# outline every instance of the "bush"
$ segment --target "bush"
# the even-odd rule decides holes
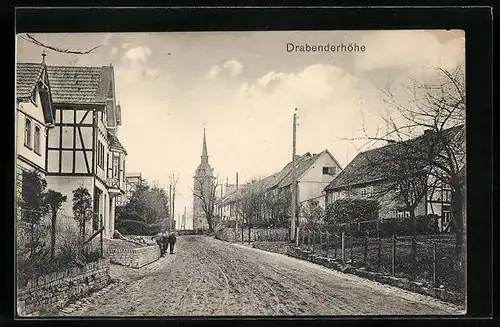
[[[434,214],[428,214],[430,215],[426,215],[418,216],[416,218],[416,224],[417,234],[424,235],[435,234],[439,234],[438,221],[439,216]]]
[[[325,216],[325,223],[332,227],[339,227],[339,224],[352,223],[377,219],[379,215],[379,209],[380,207],[378,201],[367,199],[353,199],[348,198],[344,199],[340,199],[327,206]]]
[[[380,237],[388,237],[394,234],[398,236],[409,236],[413,234],[412,226],[412,222],[410,218],[396,218],[392,219],[385,219],[380,222]],[[438,215],[422,215],[416,217],[416,231],[417,235],[439,234],[438,225]]]

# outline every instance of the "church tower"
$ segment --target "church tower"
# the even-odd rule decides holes
[[[209,205],[209,201],[213,201],[213,195],[215,179],[213,175],[213,170],[208,161],[208,154],[205,131],[204,129],[201,161],[195,172],[194,180],[193,208],[193,230],[208,230],[209,227],[205,212],[203,209],[205,205]]]

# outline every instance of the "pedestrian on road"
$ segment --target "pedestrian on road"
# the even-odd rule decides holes
[[[176,241],[176,236],[174,232],[172,232],[169,236],[170,252],[170,254],[174,254],[174,249]]]
[[[163,233],[160,233],[155,236],[152,237],[156,242],[160,249],[160,252],[161,256],[164,256],[166,252],[165,246],[164,237]]]
[[[169,240],[169,236],[167,232],[164,232],[163,235],[162,242],[164,250],[163,252],[163,256],[166,255],[167,249],[168,251]]]

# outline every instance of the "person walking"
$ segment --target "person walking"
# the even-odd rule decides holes
[[[162,235],[163,252],[162,256],[166,255],[166,253],[168,249],[169,241],[169,237],[166,231]]]
[[[156,242],[160,249],[160,252],[161,256],[164,256],[166,252],[165,245],[164,237],[165,239],[165,237],[163,233],[160,233],[155,236],[152,237]]]
[[[172,232],[169,236],[170,253],[170,254],[174,254],[174,249],[176,241],[176,236],[174,232]]]

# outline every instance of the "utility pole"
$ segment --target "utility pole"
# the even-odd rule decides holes
[[[297,194],[297,188],[296,163],[296,132],[297,116],[297,112],[296,114],[297,109],[296,108],[293,117],[293,133],[292,166],[292,179],[291,190],[292,194],[291,215],[291,232],[290,237],[291,241],[295,240],[296,222],[296,216]]]
[[[170,207],[168,226],[168,231],[170,234],[171,230],[171,222],[173,218],[172,215],[172,186],[170,183],[169,188],[169,200],[170,204],[169,209]]]
[[[181,228],[183,230],[185,230],[186,218],[186,207],[184,207],[184,212],[182,217]]]
[[[176,186],[174,183],[173,187],[172,200],[172,216],[174,219],[175,215],[175,198],[176,190]],[[175,231],[175,226],[174,224],[173,229],[171,226],[171,230],[174,229]],[[173,224],[173,221],[171,221],[171,224]]]

